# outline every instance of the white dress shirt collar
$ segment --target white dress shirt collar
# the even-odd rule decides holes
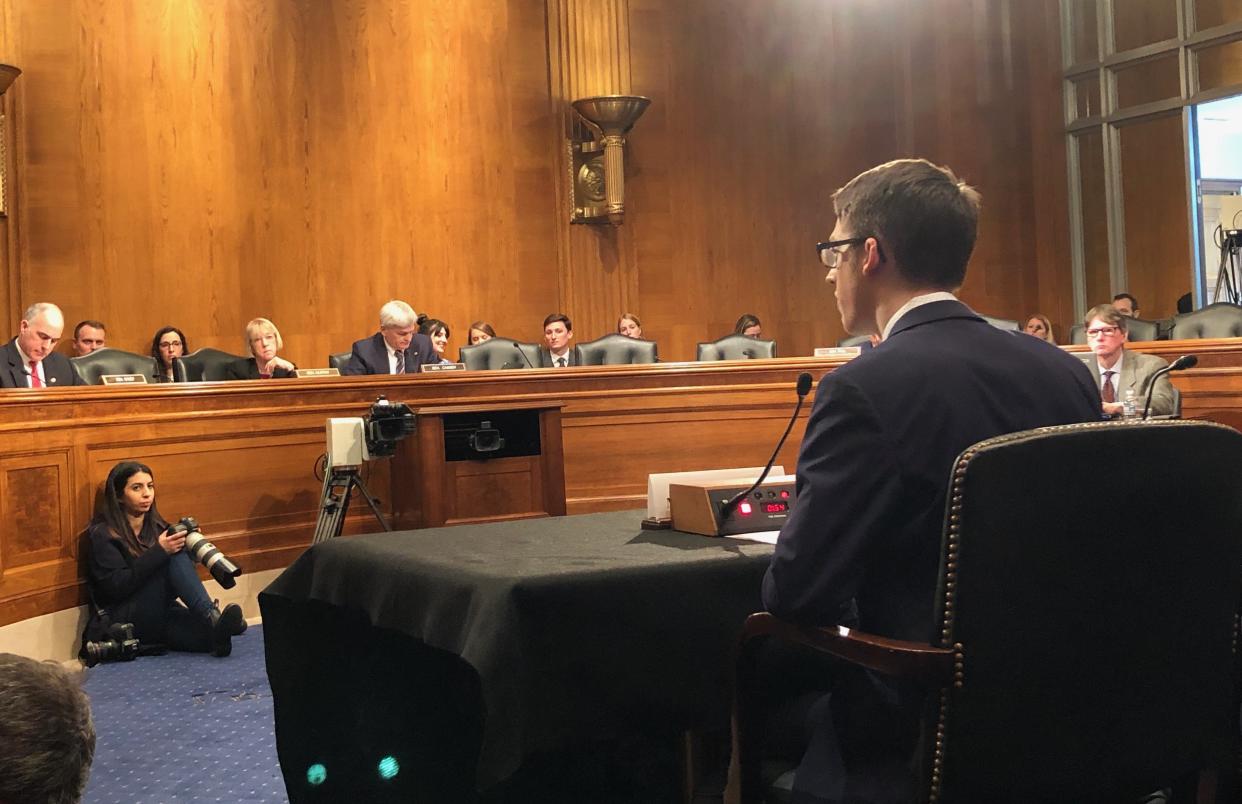
[[[942,301],[957,301],[956,295],[943,291],[937,291],[912,297],[895,312],[886,324],[882,332],[882,340],[887,340],[896,324],[905,314],[918,307],[931,303]]]

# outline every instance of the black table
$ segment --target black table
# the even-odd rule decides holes
[[[436,748],[459,740],[458,748],[477,758],[471,780],[482,790],[510,776],[530,754],[623,729],[655,723],[676,728],[715,728],[728,723],[729,658],[744,616],[759,609],[760,582],[772,549],[768,545],[668,531],[641,531],[641,512],[629,511],[381,534],[330,541],[311,548],[261,594],[269,674],[276,699],[278,745],[291,797],[315,751],[283,745],[319,728],[319,739],[347,743],[341,732],[353,728],[382,752],[383,731],[396,744],[438,730]],[[443,759],[420,770],[423,775],[453,764]],[[428,700],[398,715],[412,696]],[[340,711],[314,715],[339,704]]]

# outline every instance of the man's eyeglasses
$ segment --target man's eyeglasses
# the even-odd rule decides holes
[[[816,249],[820,260],[827,268],[835,268],[840,265],[843,254],[842,248],[863,243],[873,236],[862,236],[850,238],[816,243]],[[877,251],[881,260],[885,259],[883,253],[877,242]]]
[[[1113,326],[1107,326],[1103,327],[1098,327],[1085,330],[1088,337],[1110,337],[1119,332],[1119,327]]]

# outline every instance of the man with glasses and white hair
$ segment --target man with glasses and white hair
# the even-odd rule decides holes
[[[1127,392],[1132,393],[1138,410],[1141,414],[1153,376],[1169,364],[1158,356],[1125,350],[1128,316],[1114,305],[1102,304],[1091,309],[1083,319],[1091,355],[1088,364],[1094,374],[1101,398],[1103,415],[1116,417],[1122,415]],[[1150,415],[1167,415],[1174,413],[1175,397],[1173,388],[1166,373],[1157,379],[1151,398]]]
[[[64,315],[55,304],[40,302],[31,305],[24,313],[17,336],[3,347],[3,357],[0,361],[0,388],[55,388],[85,384],[65,356],[54,351],[64,330]]]
[[[924,160],[904,159],[878,166],[857,176],[833,195],[836,224],[829,240],[816,245],[846,330],[853,335],[881,335],[880,343],[821,379],[797,460],[797,505],[782,528],[762,588],[763,607],[780,617],[803,625],[856,627],[879,636],[929,642],[937,637],[933,612],[949,473],[958,454],[977,441],[1019,430],[1099,419],[1100,396],[1083,362],[1046,342],[996,329],[956,298],[976,239],[980,195],[949,171]],[[795,802],[915,800],[917,779],[911,768],[926,694],[915,685],[835,665],[807,668],[810,656],[785,656],[773,650],[765,667],[771,697],[801,700],[792,734],[804,739],[794,782]],[[792,678],[815,678],[816,683],[797,689]]]
[[[434,349],[430,338],[418,332],[417,314],[409,304],[400,300],[391,300],[380,308],[380,331],[371,337],[357,341],[353,344],[351,357],[342,371],[343,375],[365,375],[417,373],[422,365],[438,363],[440,359]]]

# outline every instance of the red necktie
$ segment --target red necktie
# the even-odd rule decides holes
[[[1108,403],[1114,403],[1116,400],[1114,387],[1112,383],[1112,376],[1117,372],[1111,371],[1107,371],[1102,375],[1104,377],[1101,390],[1101,397],[1103,402]]]
[[[31,360],[29,364],[31,375],[31,388],[40,388],[44,387],[38,372],[38,361]]]

